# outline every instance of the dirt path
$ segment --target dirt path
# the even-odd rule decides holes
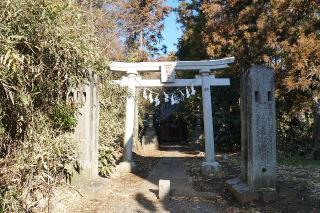
[[[76,212],[118,212],[116,213],[146,212],[214,212],[214,203],[208,199],[204,199],[193,189],[191,180],[184,168],[184,163],[185,159],[195,157],[191,154],[177,151],[154,151],[148,155],[143,156],[143,161],[148,161],[148,157],[152,158],[154,162],[157,157],[158,162],[146,179],[142,173],[126,174],[114,173],[110,179],[101,179],[95,183],[99,189],[90,193],[86,192],[86,196],[82,198],[80,206],[76,206],[69,211]],[[171,181],[172,195],[170,201],[160,202],[157,197],[158,191],[158,183],[159,179],[166,179]],[[136,156],[137,159],[142,156]]]
[[[74,202],[68,201],[68,208],[62,206],[58,212],[88,212],[107,213],[164,212],[183,213],[230,212],[230,213],[239,212],[319,212],[320,208],[318,187],[320,179],[319,180],[320,169],[308,168],[304,167],[303,171],[297,167],[291,167],[279,165],[278,172],[278,185],[279,195],[278,199],[270,202],[257,201],[242,205],[226,190],[225,183],[226,180],[236,177],[240,174],[239,159],[240,154],[218,155],[218,159],[222,167],[222,171],[212,176],[206,176],[201,174],[201,163],[205,159],[200,155],[196,155],[190,152],[181,150],[179,151],[168,150],[164,151],[155,151],[137,154],[133,155],[137,166],[135,173],[122,174],[115,172],[109,179],[101,178],[90,183],[86,190],[82,191],[82,197]],[[167,179],[171,181],[172,194],[170,201],[162,202],[157,199],[159,179]]]

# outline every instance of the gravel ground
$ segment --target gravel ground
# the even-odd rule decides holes
[[[212,176],[208,176],[202,175],[201,168],[201,164],[204,158],[203,153],[197,154],[187,151],[175,152],[174,156],[183,158],[183,164],[193,189],[199,194],[196,196],[185,196],[173,195],[169,201],[162,202],[157,199],[156,192],[149,191],[142,187],[151,171],[162,157],[173,156],[167,151],[149,151],[145,153],[134,154],[134,159],[137,166],[135,173],[125,174],[114,173],[109,179],[101,178],[90,183],[86,190],[79,193],[74,189],[64,190],[56,203],[59,208],[55,208],[55,212],[85,212],[110,213],[114,212],[118,213],[145,212],[165,212],[184,213],[193,212],[197,213],[214,212],[301,212],[320,212],[320,190],[319,186],[320,182],[319,176],[320,172],[320,168],[297,167],[280,165],[278,169],[278,183],[280,195],[277,200],[270,202],[257,201],[242,205],[226,190],[225,183],[226,180],[239,176],[240,172],[239,163],[239,153],[218,156],[218,160],[222,166],[222,172]]]
[[[203,157],[198,157],[190,158],[185,161],[185,167],[187,171],[192,178],[193,186],[197,191],[205,191],[217,194],[213,198],[218,206],[220,212],[226,212],[291,212],[320,212],[320,168],[288,166],[280,165],[278,167],[278,183],[277,183],[279,195],[278,199],[270,202],[257,201],[242,205],[237,201],[231,193],[226,190],[225,181],[231,179],[240,175],[240,154],[236,153],[235,154],[221,155],[217,157],[222,166],[222,172],[214,176],[208,176],[202,175],[199,166],[203,160]]]

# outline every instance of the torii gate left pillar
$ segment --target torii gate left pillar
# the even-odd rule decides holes
[[[135,112],[135,106],[136,84],[136,78],[138,74],[137,70],[133,69],[128,69],[127,72],[127,76],[128,80],[127,83],[128,89],[128,93],[126,103],[126,109],[125,128],[125,132],[123,146],[123,154],[122,161],[117,168],[123,172],[132,172],[135,166],[134,162],[132,159],[133,138],[134,134]]]
[[[220,165],[215,159],[214,135],[213,126],[212,110],[211,91],[210,86],[211,88],[210,79],[210,69],[202,69],[198,72],[200,72],[202,79],[202,91],[203,113],[204,130],[205,140],[205,156],[206,160],[202,163],[202,169],[203,173],[209,174],[220,170]]]

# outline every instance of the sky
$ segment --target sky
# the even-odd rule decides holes
[[[162,34],[163,35],[163,39],[160,43],[161,47],[163,45],[167,46],[167,52],[176,51],[177,49],[176,45],[174,45],[178,43],[178,38],[180,38],[182,34],[181,30],[180,29],[180,23],[179,25],[176,21],[176,17],[177,17],[175,12],[171,12],[169,16],[165,19],[164,24],[164,30]],[[167,0],[167,2],[166,4],[174,8],[178,6],[179,4],[178,0]]]

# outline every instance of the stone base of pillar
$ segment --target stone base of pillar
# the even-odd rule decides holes
[[[132,161],[122,161],[124,162],[120,162],[118,166],[117,164],[116,170],[121,173],[129,173],[133,172],[135,167],[135,163]]]
[[[236,178],[226,181],[227,185],[227,189],[243,204],[253,201],[258,200],[262,200],[266,202],[268,202],[274,200],[278,198],[278,194],[276,189],[274,188],[265,188],[253,190],[248,186],[248,184],[240,180],[240,178]]]
[[[211,174],[221,171],[221,167],[219,163],[217,162],[203,162],[202,165],[202,172],[205,174]]]

